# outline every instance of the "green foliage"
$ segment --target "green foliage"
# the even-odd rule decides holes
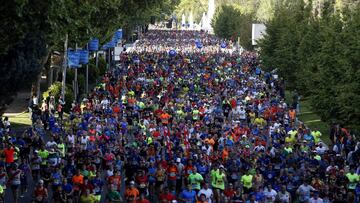
[[[14,45],[13,47],[9,48],[7,54],[0,54],[0,103],[8,97],[12,95],[17,89],[31,86],[31,81],[38,75],[42,68],[41,59],[45,56],[47,51],[46,46],[43,39],[44,35],[41,33],[27,34],[25,38]]]
[[[287,89],[298,89],[301,94],[306,96],[314,111],[318,113],[323,121],[335,121],[354,130],[360,130],[360,112],[359,108],[360,102],[360,66],[360,45],[359,41],[360,37],[360,9],[359,5],[341,13],[338,12],[334,13],[334,5],[329,3],[325,4],[321,12],[320,18],[312,14],[312,7],[298,2],[300,4],[290,4],[286,3],[277,7],[274,18],[267,23],[267,33],[263,40],[259,40],[260,54],[264,66],[270,70],[277,69],[281,76],[285,78]]]
[[[221,38],[236,40],[240,36],[240,43],[245,49],[252,50],[251,39],[251,24],[254,17],[250,14],[244,14],[240,12],[240,10],[231,5],[223,5],[216,13],[212,23],[213,28],[215,34]]]
[[[61,95],[61,90],[62,86],[61,82],[55,82],[54,84],[50,86],[48,90],[44,92],[42,96],[43,98],[47,98],[49,96],[50,92],[53,97],[54,95],[55,101],[57,101]],[[66,86],[65,103],[65,109],[64,107],[65,112],[69,112],[71,108],[71,105],[74,99],[74,94],[71,86],[69,85]]]
[[[98,37],[102,44],[110,40],[114,32],[119,28],[124,27],[130,33],[136,25],[146,25],[150,20],[150,16],[158,16],[163,13],[170,14],[179,1],[177,0],[132,0],[130,1],[118,0],[17,0],[15,1],[3,1],[0,10],[0,36],[0,104],[9,96],[13,94],[20,88],[25,87],[29,87],[32,82],[36,80],[43,69],[44,64],[48,59],[49,53],[54,50],[63,51],[63,46],[66,34],[69,36],[69,47],[74,48],[76,43],[80,47],[84,47],[91,37]]]
[[[177,18],[181,24],[182,15],[184,14],[186,17],[187,18],[192,12],[194,19],[194,20],[197,24],[198,23],[200,22],[204,12],[206,13],[208,8],[208,0],[182,0],[176,8],[175,13],[176,11]],[[186,20],[187,21],[189,19],[186,19]]]

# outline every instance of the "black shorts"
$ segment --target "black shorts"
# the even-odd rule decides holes
[[[243,187],[244,194],[250,194],[252,192],[252,188],[249,188]]]
[[[216,187],[213,186],[213,189],[219,191],[221,193],[225,192],[224,191],[223,189]]]
[[[159,187],[164,184],[164,181],[156,181],[156,182],[155,186],[158,187]]]
[[[18,189],[20,185],[11,185],[11,189],[13,190],[17,190]]]

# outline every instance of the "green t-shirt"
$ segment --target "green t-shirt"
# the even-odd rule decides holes
[[[202,180],[203,182],[203,176],[202,178],[201,174],[197,173],[194,174],[193,172],[192,174],[190,174],[188,178],[191,185],[192,185],[192,189],[195,189],[200,190],[200,184]]]
[[[49,156],[49,152],[46,150],[40,150],[38,153],[39,155],[42,159],[41,165],[46,165],[48,156]]]
[[[81,173],[84,177],[88,177],[89,175],[90,174],[88,170],[82,170]]]
[[[43,159],[44,159],[48,158],[49,154],[50,153],[46,150],[41,150],[39,151],[38,152],[39,156]]]
[[[196,109],[192,111],[194,121],[195,120],[199,119],[199,110]]]
[[[138,105],[140,108],[140,109],[144,109],[145,108],[145,104],[143,102],[139,102]]]
[[[293,151],[291,147],[285,147],[284,150],[285,150],[287,154],[291,154]]]
[[[225,185],[224,178],[226,176],[225,173],[221,173],[220,175],[219,171],[217,174],[216,172],[215,179],[215,187],[223,190],[225,189]]]
[[[252,175],[243,175],[241,178],[241,182],[243,183],[244,187],[250,189],[252,187],[252,183],[253,177]]]
[[[350,189],[354,189],[356,188],[356,184],[360,181],[359,175],[355,174],[357,173],[351,174],[352,173],[347,173],[346,176],[348,178],[349,182],[348,188]]]
[[[59,149],[61,153],[61,157],[65,157],[65,146],[62,142],[61,144],[57,144],[57,148]]]
[[[87,196],[83,195],[80,197],[80,202],[93,203],[97,202],[97,200],[95,196],[91,194]]]
[[[185,113],[183,113],[185,112],[181,110],[177,110],[176,112],[179,117],[180,118],[184,118]]]
[[[313,136],[315,144],[316,142],[317,144],[320,140],[321,135],[322,135],[320,131],[314,131],[312,132],[311,133],[312,137]]]
[[[217,173],[219,172],[218,168],[217,170],[212,169],[210,173],[211,177],[211,184],[212,186],[216,186],[216,181],[215,183],[216,178],[215,178]]]
[[[115,201],[120,200],[121,197],[119,192],[115,191],[110,191],[107,195],[107,199],[111,201]]]

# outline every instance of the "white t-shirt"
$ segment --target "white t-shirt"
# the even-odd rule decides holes
[[[108,106],[110,102],[108,101],[110,100],[105,99],[101,101],[101,106],[102,104],[103,109],[106,109]]]
[[[58,144],[54,141],[49,141],[48,143],[47,141],[46,147],[49,148],[54,146]]]
[[[240,119],[245,120],[246,118],[246,111],[244,109],[240,109],[239,111]]]
[[[273,189],[270,190],[266,189],[265,188],[264,192],[263,192],[266,199],[266,202],[274,202],[276,198],[277,192]]]
[[[319,154],[324,154],[326,150],[326,148],[324,147],[316,147],[316,152]]]
[[[213,196],[213,192],[212,189],[209,188],[207,189],[202,188],[198,193],[198,196],[199,198],[201,194],[205,194],[206,198],[206,201],[209,203],[211,203],[211,197]]]
[[[311,199],[310,197],[309,203],[323,203],[323,199],[319,197],[316,199],[313,197]]]
[[[300,201],[306,201],[310,199],[310,191],[314,191],[315,189],[310,185],[306,185],[305,187],[304,183],[302,186],[301,184],[297,190],[298,194],[299,192],[299,197]]]
[[[279,192],[278,194],[278,198],[280,202],[281,203],[290,203],[290,193],[286,191],[285,193]]]
[[[38,98],[37,97],[33,97],[33,103],[34,105],[38,105]]]
[[[73,135],[68,135],[68,137],[67,138],[69,143],[71,144],[75,144],[75,136]]]

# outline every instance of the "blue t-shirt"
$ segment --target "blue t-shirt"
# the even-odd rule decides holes
[[[73,188],[71,184],[69,183],[65,184],[67,185],[62,185],[63,192],[64,190],[66,193],[70,193],[71,192]]]
[[[196,192],[192,190],[193,191],[183,190],[180,195],[181,198],[187,200],[184,202],[189,203],[195,203],[196,199],[195,196],[196,198]]]

